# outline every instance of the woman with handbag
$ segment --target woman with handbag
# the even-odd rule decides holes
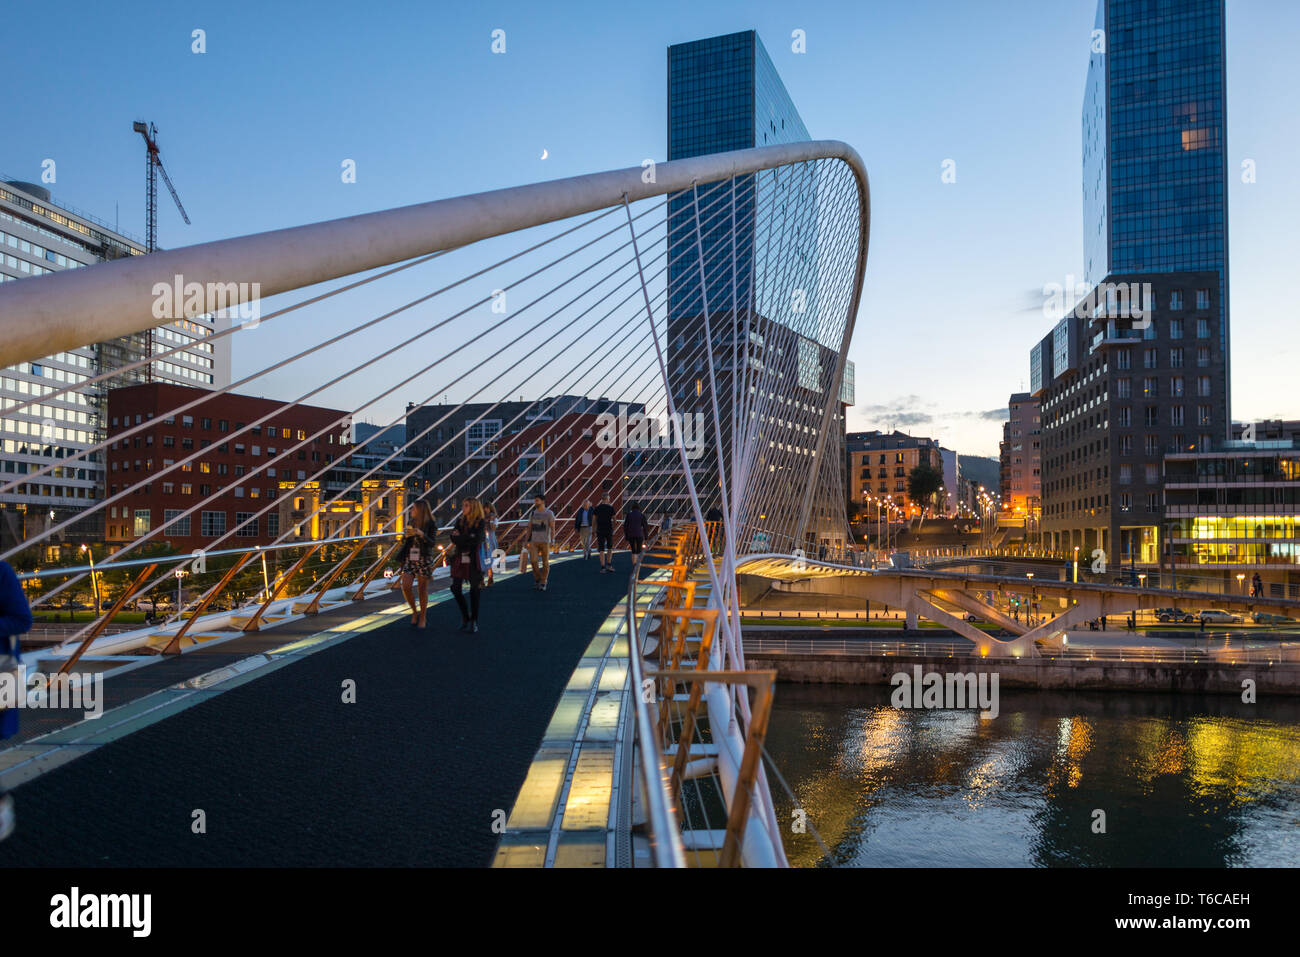
[[[497,531],[497,518],[493,504],[484,505],[485,539],[481,552],[480,564],[486,576],[485,587],[491,585],[493,581],[493,556],[498,546]]]
[[[401,571],[401,590],[412,611],[411,626],[424,628],[428,598],[428,587],[436,558],[436,545],[437,528],[427,501],[419,500],[411,504],[408,514],[408,523],[403,533],[403,541],[397,556]],[[419,602],[417,607],[416,596],[417,590]]]
[[[483,578],[482,551],[487,537],[487,526],[482,505],[475,498],[466,498],[462,503],[462,512],[455,522],[451,535],[453,550],[451,557],[451,591],[462,615],[461,630],[473,633],[479,632],[477,622]],[[463,586],[467,581],[471,587],[468,606],[463,595]]]

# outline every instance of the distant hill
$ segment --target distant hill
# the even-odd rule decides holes
[[[959,453],[959,469],[962,475],[975,484],[982,485],[988,490],[995,491],[999,489],[1000,483],[1000,463],[998,459],[985,457],[971,456]]]

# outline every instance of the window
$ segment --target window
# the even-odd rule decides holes
[[[1183,338],[1183,320],[1180,318],[1169,320],[1169,339],[1179,339]]]
[[[1122,511],[1127,511],[1131,509],[1131,494],[1127,492],[1121,492],[1119,495],[1119,506]]]
[[[1183,349],[1180,347],[1175,348],[1171,348],[1169,354],[1169,362],[1170,368],[1182,368],[1184,357]]]
[[[175,447],[175,441],[173,436],[167,435],[162,436],[162,446],[166,448],[171,448]]]
[[[1182,376],[1173,376],[1170,380],[1170,396],[1175,398],[1182,397],[1184,393],[1184,380]]]
[[[223,511],[201,511],[201,534],[205,537],[216,537],[225,534],[226,529],[227,513]]]
[[[1157,397],[1158,393],[1157,379],[1154,377],[1144,377],[1143,382],[1143,396],[1152,398]]]
[[[179,517],[183,510],[175,509],[165,509],[164,514],[164,530],[166,534],[178,537],[190,537],[190,516],[186,514],[183,518]]]
[[[236,512],[236,528],[235,537],[240,538],[253,538],[258,537],[258,520],[254,517],[256,513],[248,512]]]
[[[1123,349],[1116,352],[1116,368],[1122,370],[1128,370],[1131,366],[1131,354],[1129,349]]]
[[[251,446],[251,456],[260,456],[261,452],[260,446],[255,445]]]
[[[1170,407],[1170,424],[1174,427],[1181,427],[1185,425],[1184,408],[1181,404]]]
[[[212,426],[212,418],[203,417],[201,421],[201,428],[205,430],[211,430]]]
[[[1212,414],[1210,405],[1197,405],[1198,414],[1197,423],[1203,426],[1212,424]],[[1202,447],[1203,451],[1206,443],[1202,442]]]
[[[1119,454],[1122,456],[1128,456],[1132,454],[1132,437],[1128,435],[1123,435],[1119,437]]]
[[[1209,324],[1209,319],[1197,319],[1196,336],[1199,339],[1207,339],[1210,337]]]
[[[193,425],[193,417],[185,414],[182,418],[182,426],[190,429]]]
[[[1118,378],[1116,381],[1116,392],[1117,398],[1125,399],[1130,398],[1131,392],[1131,380],[1127,378]]]
[[[1210,309],[1210,293],[1208,289],[1198,289],[1196,292],[1196,308],[1200,310]]]
[[[266,532],[267,536],[274,538],[279,536],[279,515],[275,513],[266,515]]]
[[[148,534],[150,527],[150,509],[138,509],[134,511],[133,520],[133,535],[136,537],[141,537]]]
[[[1131,484],[1132,478],[1132,467],[1128,464],[1121,464],[1119,467],[1119,483],[1124,485]]]
[[[1144,436],[1144,454],[1147,456],[1154,456],[1159,454],[1159,441],[1158,436],[1149,434]]]
[[[1153,369],[1158,367],[1157,349],[1153,348],[1148,348],[1144,350],[1144,369]]]
[[[227,432],[229,424],[228,420],[219,420],[218,426],[220,432]]]
[[[1158,424],[1158,417],[1159,411],[1157,407],[1153,406],[1146,406],[1144,409],[1144,425],[1148,428],[1156,427]]]
[[[1147,485],[1154,485],[1159,483],[1159,466],[1153,463],[1149,463],[1144,466],[1144,480]]]
[[[1179,310],[1183,309],[1183,294],[1182,290],[1172,290],[1170,294],[1170,299],[1169,308],[1172,310]]]
[[[1117,408],[1117,425],[1120,427],[1131,427],[1131,408],[1126,406]]]
[[[1197,356],[1196,363],[1198,367],[1208,367],[1210,363],[1210,348],[1202,346],[1197,348]]]
[[[1211,394],[1211,381],[1209,376],[1197,376],[1197,395],[1200,397],[1209,397]]]

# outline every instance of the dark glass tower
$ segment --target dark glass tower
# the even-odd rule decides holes
[[[1229,347],[1226,104],[1224,0],[1099,0],[1096,22],[1105,46],[1093,39],[1083,113],[1084,164],[1083,169],[1085,275],[1090,287],[1115,274],[1216,272],[1219,283],[1211,298],[1218,304],[1217,339],[1226,359]]]
[[[1042,403],[1043,545],[1054,551],[1091,558],[1101,548],[1108,563],[1156,563],[1169,548],[1164,533],[1163,457],[1172,453],[1209,452],[1230,434],[1227,187],[1224,28],[1224,0],[1099,0],[1082,112],[1084,245],[1088,299],[1031,352],[1031,386]],[[1145,310],[1135,317],[1124,309],[1140,290]]]
[[[791,445],[812,456],[815,438],[801,416],[817,414],[810,399],[834,377],[839,341],[830,346],[818,341],[818,208],[816,179],[805,169],[786,169],[698,187],[698,196],[687,193],[670,199],[668,213],[668,376],[676,410],[712,420],[706,349],[706,305],[721,422],[732,422],[744,382],[736,353],[747,338],[750,369],[787,368],[789,355],[798,354],[799,368],[777,387],[801,408],[785,422],[790,434],[763,434],[763,445],[773,447],[772,460],[789,457]],[[808,132],[758,35],[751,30],[668,47],[668,160],[809,140]],[[833,436],[826,441],[804,546],[835,546],[844,542],[842,491],[820,493],[821,486],[843,488],[843,413],[837,409]],[[717,450],[709,441],[704,456],[693,468],[696,487],[706,508],[719,502]],[[652,508],[686,516],[689,503],[649,497]],[[654,463],[642,461],[628,468],[634,486],[640,469],[652,475]],[[731,458],[732,438],[728,427],[720,437],[724,462]],[[789,262],[767,264],[767,253],[780,244]],[[803,296],[792,300],[791,282]],[[796,543],[782,542],[782,551]]]

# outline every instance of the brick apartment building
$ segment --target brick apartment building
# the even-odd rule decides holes
[[[165,383],[147,383],[110,390],[107,415],[109,446],[106,457],[107,498],[126,490],[130,494],[107,508],[106,538],[111,547],[136,541],[175,518],[175,522],[152,537],[182,551],[211,546],[232,531],[217,547],[268,544],[281,534],[278,499],[282,481],[307,481],[323,468],[350,454],[348,412],[299,404],[282,409],[281,401],[235,394],[213,395],[207,390]],[[148,423],[148,427],[129,438],[113,439],[129,428]],[[179,515],[213,495],[212,500],[184,518]],[[172,411],[198,399],[198,404],[178,416]],[[163,469],[194,456],[192,460],[162,475]],[[235,435],[253,422],[261,423]]]
[[[509,520],[520,518],[531,506],[533,497],[539,494],[546,496],[548,506],[560,520],[560,531],[565,534],[572,528],[572,518],[585,499],[596,505],[602,492],[607,493],[618,517],[623,515],[624,453],[618,449],[597,446],[600,415],[588,413],[568,413],[552,421],[535,423],[501,440],[501,461],[511,465],[498,479],[500,494],[494,502],[502,519]],[[616,521],[616,533],[622,525]]]

